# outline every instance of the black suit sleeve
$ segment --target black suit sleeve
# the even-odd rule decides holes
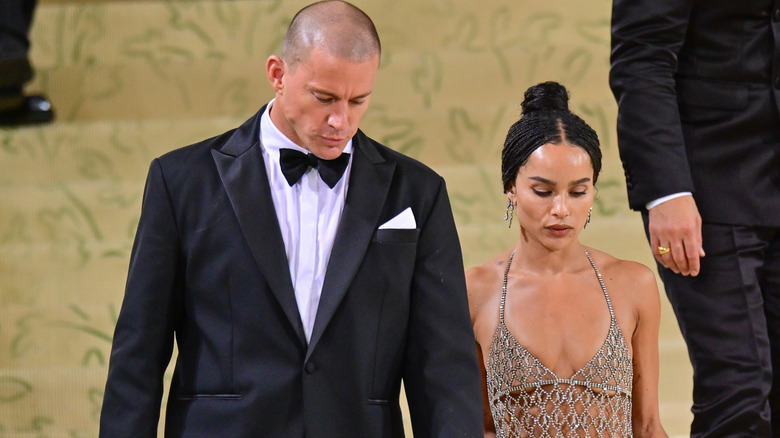
[[[100,422],[100,438],[130,437],[137,438],[156,438],[163,388],[163,376],[172,354],[173,335],[176,318],[175,313],[180,306],[176,304],[181,288],[178,235],[175,218],[159,161],[155,160],[151,165],[144,194],[142,211],[131,257],[124,300],[115,331]]]
[[[417,224],[420,230],[417,255],[412,283],[411,308],[404,374],[404,384],[410,409],[415,437],[482,437],[482,412],[479,370],[474,347],[475,343],[469,314],[461,249],[444,181],[442,179],[430,211],[418,218],[425,221]]]
[[[646,203],[667,195],[680,192],[693,192],[693,185],[687,160],[676,94],[675,77],[678,61],[678,54],[684,42],[693,0],[614,0],[612,12],[612,40],[610,84],[618,104],[617,130],[620,153],[626,175],[630,208],[642,211]]]

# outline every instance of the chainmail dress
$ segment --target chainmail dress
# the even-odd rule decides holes
[[[504,316],[507,288],[507,279],[514,252],[508,261],[504,275],[500,308],[500,320],[488,354],[486,370],[488,398],[498,438],[521,437],[632,437],[632,393],[633,373],[631,353],[617,323],[609,296],[601,276],[589,253],[585,251],[602,288],[611,319],[608,334],[603,344],[594,357],[569,378],[561,378],[544,365],[518,342],[505,325]]]

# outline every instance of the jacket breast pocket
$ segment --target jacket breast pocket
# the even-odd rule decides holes
[[[375,232],[363,261],[363,265],[371,268],[364,271],[370,275],[366,279],[373,285],[369,288],[375,291],[377,282],[388,282],[385,286],[393,290],[407,290],[414,272],[417,255],[417,245],[420,231],[416,229],[379,229]]]
[[[377,229],[372,239],[372,242],[377,243],[416,243],[419,236],[420,229]]]

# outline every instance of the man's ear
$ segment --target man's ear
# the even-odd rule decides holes
[[[284,61],[276,55],[271,55],[266,62],[266,72],[269,82],[274,90],[278,93],[283,93],[283,80],[286,70],[286,65]]]

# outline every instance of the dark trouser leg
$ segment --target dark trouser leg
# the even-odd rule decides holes
[[[768,244],[765,229],[708,224],[704,224],[702,231],[706,257],[702,259],[702,269],[698,277],[685,277],[659,266],[659,271],[686,342],[694,371],[694,378],[692,438],[711,437],[771,437],[769,397],[772,379],[770,344],[761,280]]]
[[[50,103],[44,96],[32,95],[24,95],[23,86],[33,77],[33,70],[28,57],[29,45],[29,31],[37,0],[0,0],[0,126],[9,126],[48,122],[53,119],[54,113]]]
[[[32,20],[33,13],[36,5],[36,0],[3,0],[0,4],[0,32],[15,35],[17,39],[27,41],[27,37]]]
[[[765,309],[772,352],[773,380],[772,392],[770,394],[770,406],[772,414],[772,436],[780,436],[780,229],[774,229],[766,252],[764,269],[762,275],[762,287],[765,304]]]
[[[36,0],[1,0],[0,5],[0,90],[16,89],[20,90],[24,83],[30,80],[32,73],[28,59],[29,43],[28,36]]]

